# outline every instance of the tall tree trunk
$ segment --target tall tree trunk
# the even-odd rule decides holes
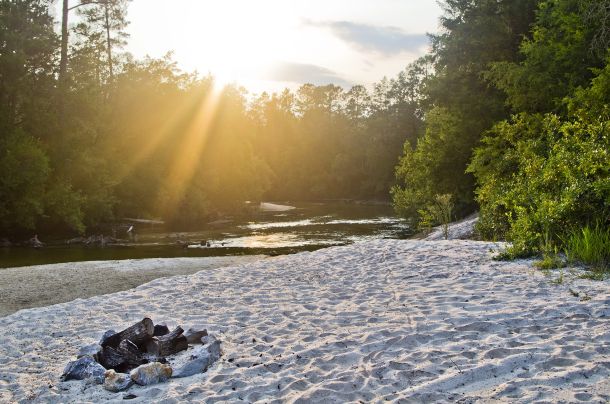
[[[112,51],[111,42],[110,29],[109,6],[108,1],[105,1],[104,5],[105,9],[105,23],[107,38],[107,52],[109,72],[111,81],[115,80],[114,79],[113,65],[112,56]]]
[[[62,15],[61,43],[61,55],[60,59],[59,82],[64,83],[66,79],[67,69],[68,47],[68,26],[69,4],[69,0],[63,0]]]

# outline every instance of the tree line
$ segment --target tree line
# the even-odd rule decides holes
[[[395,207],[403,216],[416,222],[426,215],[438,195],[451,195],[458,217],[480,209],[478,232],[483,239],[506,239],[514,243],[510,253],[515,256],[564,248],[583,229],[606,229],[599,232],[599,239],[609,238],[610,217],[610,0],[445,0],[440,34],[432,36],[433,44],[432,53],[433,73],[426,78],[420,88],[423,99],[425,130],[415,143],[406,143],[397,171],[399,182],[392,191]],[[610,244],[606,243],[605,259],[610,260]]]
[[[346,90],[338,86],[305,84],[296,90],[253,96],[235,85],[218,88],[213,77],[180,71],[169,53],[166,57],[137,59],[125,52],[128,0],[62,0],[62,13],[55,17],[51,0],[0,0],[0,236],[15,237],[35,232],[84,233],[124,217],[159,218],[176,227],[201,225],[224,215],[244,212],[244,201],[349,198],[389,200],[389,189],[395,182],[393,171],[405,140],[414,145],[423,123],[421,98],[416,90],[432,68],[427,60],[415,64],[393,79],[383,79],[370,89],[358,85]]]

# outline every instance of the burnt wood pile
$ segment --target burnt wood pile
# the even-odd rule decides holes
[[[165,358],[188,348],[188,343],[183,329],[179,326],[170,332],[166,325],[154,325],[152,319],[144,318],[143,320],[120,332],[106,336],[100,342],[101,349],[93,358],[107,369],[112,369],[119,372],[129,371],[143,364],[151,362],[165,362]],[[206,331],[202,336],[207,335]]]
[[[186,332],[179,326],[172,330],[163,324],[154,324],[150,318],[146,318],[119,332],[107,331],[102,337],[99,343],[84,347],[79,351],[77,360],[67,365],[61,378],[64,381],[93,379],[95,383],[103,384],[106,389],[112,391],[124,390],[134,383],[146,385],[165,381],[171,377],[185,377],[204,372],[220,357],[220,341],[208,335],[207,330],[192,328]],[[187,350],[189,355],[185,359],[176,355]],[[172,362],[178,368],[172,369]],[[188,344],[202,346],[193,347]]]

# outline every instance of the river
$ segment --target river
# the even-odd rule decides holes
[[[0,268],[66,262],[167,257],[198,257],[255,254],[276,255],[315,250],[329,246],[342,245],[378,238],[406,238],[412,234],[408,226],[395,215],[390,205],[348,202],[298,203],[285,202],[295,208],[287,211],[262,211],[247,217],[213,223],[198,231],[178,232],[169,232],[158,226],[135,224],[138,235],[137,242],[117,247],[87,247],[80,245],[67,245],[62,241],[48,242],[45,248],[38,249],[14,247],[10,248],[0,248]]]

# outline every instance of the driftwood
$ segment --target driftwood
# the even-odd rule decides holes
[[[65,244],[71,245],[76,244],[90,246],[98,246],[102,247],[119,244],[123,242],[127,242],[128,240],[118,238],[110,236],[105,236],[103,234],[99,235],[92,235],[88,237],[78,237],[67,240]]]
[[[146,343],[146,351],[150,354],[160,357],[168,356],[184,350],[188,349],[188,345],[187,338],[181,334],[185,331],[179,326],[168,334],[162,336],[154,337]]]
[[[147,343],[147,341],[151,339],[154,333],[154,326],[153,321],[149,318],[144,318],[143,320],[124,330],[108,337],[101,342],[101,346],[104,348],[109,347],[117,348],[123,340],[130,340],[134,345],[140,346]]]
[[[43,243],[39,240],[37,235],[34,235],[33,237],[24,243],[24,246],[36,248],[40,248],[44,247],[44,243]]]
[[[106,332],[100,343],[102,348],[96,356],[96,360],[107,369],[112,369],[121,372],[127,371],[148,362],[141,348],[152,338],[154,330],[154,325],[151,319],[145,317],[143,320],[117,333]]]

